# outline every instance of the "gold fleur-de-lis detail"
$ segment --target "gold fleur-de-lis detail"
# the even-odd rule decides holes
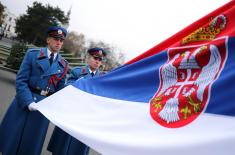
[[[194,101],[193,100],[189,95],[188,97],[188,103],[193,106],[194,112],[196,113],[200,111],[200,103],[199,102],[197,103]]]
[[[188,115],[192,114],[191,113],[191,111],[187,105],[183,108],[182,108],[180,112],[183,113],[183,118],[186,119],[187,119]]]
[[[160,110],[162,107],[162,106],[161,102],[159,102],[155,104],[154,107],[155,108],[154,112],[157,112],[159,108]]]
[[[154,97],[156,98],[152,99],[151,104],[154,106],[156,103],[157,102],[162,100],[162,97]]]

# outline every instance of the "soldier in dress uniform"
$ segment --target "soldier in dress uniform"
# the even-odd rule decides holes
[[[89,147],[84,144],[78,140],[74,138],[56,126],[55,128],[51,138],[47,149],[54,155],[88,155],[89,153]],[[72,70],[70,75],[68,79],[67,85],[71,84],[77,80],[83,78],[91,78],[96,77],[104,73],[99,70],[99,68],[102,64],[102,61],[106,55],[106,52],[101,48],[95,47],[97,48],[92,48],[87,51],[88,53],[87,64],[89,65],[82,67],[76,67]]]
[[[68,66],[67,62],[59,53],[64,40],[68,32],[64,28],[57,26],[53,26],[48,29],[47,33],[48,35],[46,40],[47,42],[47,47],[39,49],[30,49],[27,51],[23,61],[17,74],[16,81],[16,95],[12,102],[1,123],[0,128],[0,151],[4,155],[40,155],[44,141],[47,131],[49,122],[40,112],[36,111],[37,106],[37,102],[51,95],[64,87],[66,74]]]

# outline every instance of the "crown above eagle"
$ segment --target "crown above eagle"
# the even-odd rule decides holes
[[[183,45],[189,43],[199,41],[210,41],[216,38],[217,35],[225,28],[226,24],[226,17],[224,15],[220,15],[216,17],[209,23],[208,27],[201,27],[189,35],[185,37],[182,39],[182,43]]]

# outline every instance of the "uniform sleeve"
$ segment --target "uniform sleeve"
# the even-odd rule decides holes
[[[73,69],[71,72],[71,73],[68,78],[67,85],[69,85],[75,82],[78,78],[78,73],[76,73],[80,70],[76,68],[77,69]]]
[[[31,55],[30,57],[31,52],[27,52],[24,58],[19,70],[17,74],[16,81],[16,97],[18,101],[19,106],[23,108],[33,102],[33,99],[32,94],[28,86],[28,84],[31,73],[32,65],[31,67],[32,62]]]
[[[71,72],[71,73],[68,78],[67,84],[65,85],[69,85],[73,83],[77,80],[82,77],[81,70],[81,68],[74,68]]]

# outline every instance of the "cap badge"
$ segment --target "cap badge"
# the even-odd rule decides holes
[[[62,30],[59,29],[58,32],[58,34],[62,34]]]
[[[101,56],[102,54],[102,50],[100,50],[98,51]]]

